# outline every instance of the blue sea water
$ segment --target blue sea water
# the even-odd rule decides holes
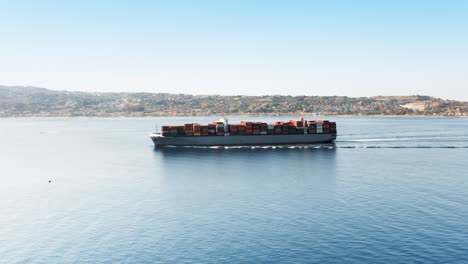
[[[0,263],[468,263],[468,118],[390,118],[336,117],[339,133],[336,143],[307,146],[220,148],[172,148],[154,149],[148,136],[156,125],[191,122],[208,123],[217,117],[202,118],[52,118],[0,119]],[[237,118],[231,120],[289,120],[289,117],[263,118]]]

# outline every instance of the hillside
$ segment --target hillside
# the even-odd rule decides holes
[[[468,116],[468,102],[445,100],[428,96],[389,96],[361,97],[357,98],[340,96],[240,96],[200,95],[170,94],[164,93],[97,93],[58,91],[34,87],[0,86],[0,117],[36,117],[100,116],[162,116],[233,115],[276,115],[299,114],[336,115],[417,115],[440,116]]]

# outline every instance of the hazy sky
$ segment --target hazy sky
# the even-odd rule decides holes
[[[412,1],[384,0],[354,1],[313,0],[261,1],[250,0],[214,1],[178,0],[156,1],[56,0],[0,1],[0,85],[29,85],[57,89],[91,91],[143,91],[200,94],[245,94],[338,95],[357,96],[421,94],[468,101],[468,1]]]

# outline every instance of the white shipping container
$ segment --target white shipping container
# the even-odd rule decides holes
[[[317,123],[316,126],[316,133],[323,133],[323,124],[321,123]]]

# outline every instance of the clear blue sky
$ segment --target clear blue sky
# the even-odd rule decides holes
[[[468,1],[401,1],[397,0],[379,1],[324,0],[320,1],[257,1],[251,0],[241,1],[155,1],[112,1],[24,0],[0,1],[0,85],[29,85],[57,89],[91,91],[143,91],[200,94],[247,94],[336,95],[359,96],[423,94],[468,101]]]

